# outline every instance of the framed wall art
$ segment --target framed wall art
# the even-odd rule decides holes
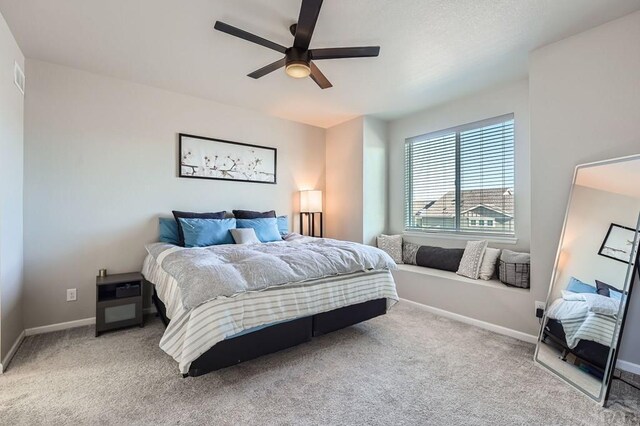
[[[277,166],[277,149],[273,148],[179,133],[179,177],[261,183],[276,184],[277,180],[276,174]]]
[[[609,229],[598,254],[602,256],[606,257],[626,263],[630,263],[636,231],[635,229],[611,223]]]

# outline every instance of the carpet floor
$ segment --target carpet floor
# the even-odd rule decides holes
[[[177,369],[177,364],[157,347],[164,328],[158,319],[152,317],[144,328],[133,328],[93,337],[93,327],[84,327],[26,338],[0,381],[0,424],[208,424],[225,425],[254,424],[286,424],[503,425],[535,424],[550,425],[639,424],[636,412],[619,403],[604,409],[535,365],[532,360],[534,345],[433,315],[417,305],[401,301],[386,315],[313,340],[309,343],[200,377],[183,379]]]

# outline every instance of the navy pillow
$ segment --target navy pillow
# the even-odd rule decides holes
[[[566,289],[568,291],[576,293],[584,293],[597,294],[597,290],[595,287],[585,283],[579,280],[574,277],[571,277]]]
[[[245,210],[233,210],[233,214],[236,219],[246,219],[269,218],[276,218],[276,214],[275,210],[264,212],[253,211]]]
[[[595,280],[597,289],[597,293],[606,297],[610,297],[610,291],[613,291],[620,292],[620,290],[613,286],[607,284],[598,280]]]
[[[276,218],[258,218],[254,219],[236,219],[237,228],[253,228],[259,240],[264,243],[282,240],[278,227]]]
[[[178,230],[178,224],[174,218],[169,218],[159,217],[159,232],[160,236],[159,238],[160,242],[163,242],[176,245],[180,245]]]
[[[436,269],[454,272],[458,271],[462,257],[464,253],[464,249],[435,247],[431,246],[420,246],[416,254],[416,265]]]
[[[229,230],[236,228],[236,222],[235,218],[223,219],[180,218],[181,226],[184,232],[185,243],[185,247],[204,247],[223,244],[234,244],[233,237]]]
[[[222,211],[213,213],[200,213],[177,211],[173,211],[173,213],[178,229],[179,244],[177,245],[183,246],[185,245],[184,234],[180,222],[179,218],[189,218],[212,219],[224,219],[226,215],[226,211]]]

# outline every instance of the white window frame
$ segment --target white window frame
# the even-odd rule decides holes
[[[502,243],[513,244],[517,243],[517,228],[518,224],[516,218],[517,201],[515,195],[519,192],[516,191],[517,181],[516,126],[515,113],[510,113],[441,130],[427,133],[405,139],[405,150],[408,145],[414,142],[437,138],[454,133],[456,134],[456,148],[459,153],[460,139],[460,133],[478,128],[501,123],[512,120],[514,121],[513,139],[514,149],[514,162],[513,166],[514,170],[513,182],[514,198],[514,216],[513,214],[514,225],[512,234],[499,234],[486,232],[482,232],[483,227],[485,229],[495,228],[495,219],[493,227],[474,225],[479,230],[465,231],[459,229],[453,230],[421,229],[419,228],[407,227],[407,211],[410,207],[406,199],[403,204],[404,211],[403,218],[404,234],[410,236],[425,236],[439,238],[468,240],[475,237],[481,237],[488,240]],[[456,192],[461,191],[458,183],[460,176],[459,168],[456,172]],[[406,169],[408,165],[404,164],[405,172],[404,176],[407,176]],[[459,193],[457,193],[456,200],[459,200]],[[456,207],[459,217],[459,206]],[[407,182],[402,182],[405,186]]]

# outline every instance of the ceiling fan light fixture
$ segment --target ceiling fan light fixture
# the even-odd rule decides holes
[[[309,64],[303,61],[291,61],[285,66],[285,71],[287,75],[293,78],[305,78],[310,75],[311,71]]]

